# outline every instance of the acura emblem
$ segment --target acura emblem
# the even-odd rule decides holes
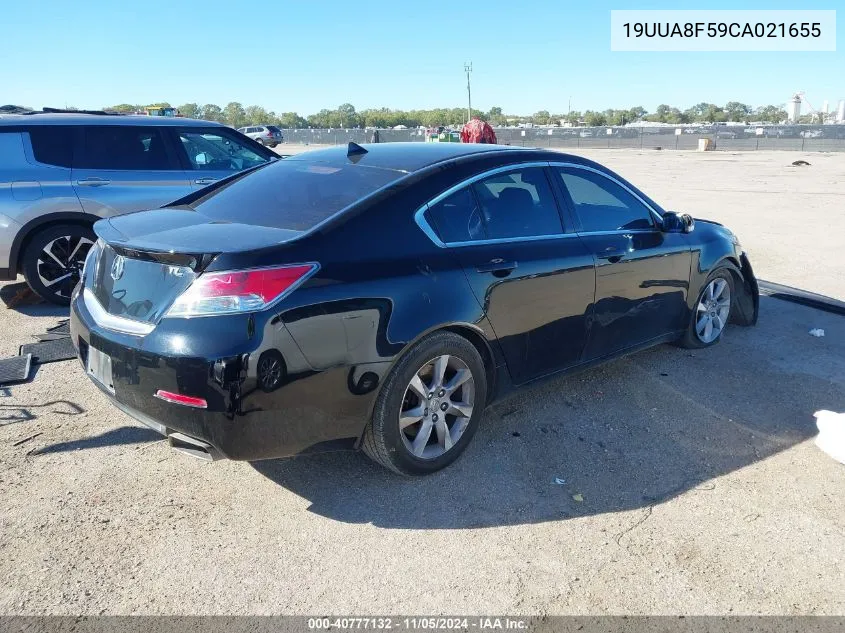
[[[124,273],[125,259],[123,256],[117,255],[113,261],[110,274],[112,279],[116,281],[120,279]]]

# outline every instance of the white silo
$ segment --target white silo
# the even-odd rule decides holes
[[[800,95],[796,94],[787,104],[787,117],[789,122],[796,122],[799,120],[801,111],[801,99]]]
[[[836,119],[838,123],[845,123],[845,100],[840,100],[838,104],[837,115]]]

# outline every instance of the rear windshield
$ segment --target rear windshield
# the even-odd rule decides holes
[[[249,224],[294,230],[307,230],[344,208],[403,176],[403,172],[380,168],[350,164],[332,165],[288,158],[271,164],[215,190],[191,204],[192,208],[213,220]]]
[[[272,126],[267,126],[267,127],[271,132],[275,133],[280,132],[280,129],[278,127],[274,126],[270,125]]]

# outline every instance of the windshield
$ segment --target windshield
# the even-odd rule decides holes
[[[349,205],[402,177],[404,172],[387,169],[350,164],[338,165],[309,162],[290,158],[272,164],[210,192],[189,206],[213,220],[245,223],[294,230],[307,230]]]

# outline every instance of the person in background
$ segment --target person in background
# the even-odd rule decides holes
[[[470,143],[497,144],[497,139],[494,131],[490,125],[478,117],[473,117],[462,129],[460,135],[462,143]]]
[[[380,137],[379,130],[375,129],[372,135],[371,142],[372,143],[380,143]]]

